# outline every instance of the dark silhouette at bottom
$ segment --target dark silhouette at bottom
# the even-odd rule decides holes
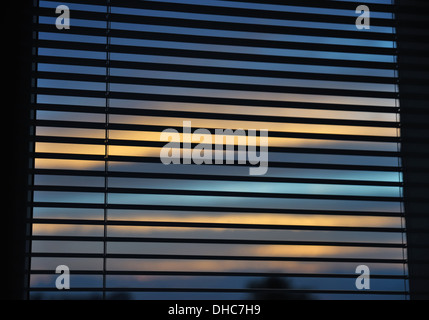
[[[254,291],[250,293],[250,299],[255,300],[309,300],[313,299],[309,294],[293,288],[289,280],[285,278],[272,276],[256,280],[249,282],[248,287],[250,289],[254,289]]]

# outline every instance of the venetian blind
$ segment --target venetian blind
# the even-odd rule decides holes
[[[97,0],[60,2],[39,0],[37,10],[34,83],[34,150],[32,162],[31,239],[29,298],[236,299],[272,297],[314,299],[407,298],[405,225],[403,220],[394,6],[387,0],[365,2],[370,12],[370,29],[357,29],[356,1],[219,1],[174,0],[166,1]],[[250,146],[250,136],[241,141],[236,131],[234,162],[191,164],[164,164],[159,156],[168,143],[160,138],[165,130],[175,131],[191,144],[178,151],[198,148],[200,140],[183,132],[187,123],[191,134],[202,128],[208,137],[219,130],[268,131],[268,161],[266,174],[250,175],[248,169],[256,165],[239,161],[239,147]],[[57,290],[55,267],[65,264],[70,270],[70,289]],[[366,265],[370,271],[371,289],[356,288],[357,266]],[[70,9],[70,28],[56,28],[67,22],[55,10],[61,4]]]

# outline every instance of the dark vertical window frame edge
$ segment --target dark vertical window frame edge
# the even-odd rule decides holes
[[[31,147],[31,120],[32,86],[34,85],[32,77],[33,67],[33,48],[34,41],[33,26],[36,0],[27,0],[20,2],[14,1],[6,2],[6,11],[7,19],[2,20],[5,39],[10,50],[6,50],[7,62],[3,70],[6,81],[6,87],[4,104],[5,120],[3,131],[5,139],[4,151],[6,156],[5,173],[9,181],[6,186],[6,202],[8,206],[3,212],[6,216],[6,222],[4,236],[6,240],[6,251],[5,264],[1,267],[6,269],[3,274],[5,279],[2,286],[2,300],[22,300],[28,298],[26,288],[29,282],[29,261],[27,257],[30,243],[27,239],[29,225],[28,220],[30,212],[28,204],[30,192],[27,187],[31,180],[29,166]]]
[[[429,139],[429,102],[425,99],[415,98],[420,93],[429,91],[429,59],[426,41],[429,37],[429,28],[424,22],[428,21],[429,5],[428,1],[410,0],[396,0],[397,35],[399,76],[399,92],[401,124],[402,160],[404,188],[404,199],[406,230],[410,296],[411,300],[429,299],[429,207],[427,203],[413,200],[414,196],[421,195],[427,198],[429,193],[429,175],[427,171],[429,167],[428,155],[422,156],[421,151],[427,151]]]

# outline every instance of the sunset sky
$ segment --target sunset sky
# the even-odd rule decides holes
[[[105,13],[106,7],[40,0],[40,6],[52,9],[52,16],[41,16],[39,22],[45,27],[38,34],[39,39],[82,44],[83,50],[39,47],[38,79],[37,112],[35,169],[41,169],[34,177],[35,188],[33,218],[38,219],[66,219],[65,223],[35,222],[32,229],[33,236],[67,236],[104,237],[104,205],[107,200],[108,237],[128,237],[132,240],[107,242],[107,254],[147,254],[245,256],[380,259],[403,259],[402,234],[391,230],[404,227],[401,220],[401,176],[398,169],[397,113],[388,111],[398,106],[395,96],[396,84],[282,78],[265,75],[262,70],[292,72],[307,74],[395,77],[394,69],[376,69],[367,67],[367,61],[395,63],[395,56],[387,55],[288,49],[288,42],[394,48],[393,41],[348,39],[330,37],[278,34],[170,26],[140,23],[111,22],[111,30],[128,30],[193,36],[238,38],[237,45],[224,45],[111,37],[111,45],[173,49],[196,50],[219,53],[216,59],[110,52],[110,60],[195,67],[221,67],[260,71],[257,76],[226,75],[200,72],[168,71],[110,67],[110,77],[134,77],[147,82],[140,84],[109,83],[109,90],[113,92],[175,96],[242,99],[289,103],[283,107],[157,101],[153,99],[109,98],[109,146],[105,147],[106,98],[43,94],[43,88],[77,89],[101,92],[107,88],[105,83],[91,80],[94,75],[105,76],[106,68],[96,63],[92,66],[58,63],[57,57],[89,58],[99,62],[106,59],[106,52],[85,50],[85,44],[105,44],[106,36],[80,35],[77,27],[105,28],[106,23],[73,18],[74,9]],[[160,142],[161,128],[181,128],[184,121],[192,121],[192,129],[269,129],[270,165],[265,177],[290,179],[278,181],[220,181],[205,179],[179,179],[177,173],[189,177],[227,175],[233,177],[248,176],[248,167],[233,165],[168,165],[140,161],[141,157],[159,157],[161,147],[154,147],[150,142]],[[403,264],[336,262],[156,259],[106,258],[107,271],[151,271],[329,273],[353,274],[357,265],[366,263],[374,274],[403,275]],[[332,23],[237,17],[157,10],[136,10],[113,7],[112,14],[226,22],[235,22],[305,28],[356,31],[355,26],[335,22],[335,15],[357,17],[354,11],[299,7],[213,0],[203,4],[255,9],[333,15]],[[245,288],[254,277],[227,277],[131,275],[107,275],[107,287],[132,287]],[[386,243],[399,245],[390,247],[342,246],[303,244],[267,244],[136,242],[131,239],[144,238],[219,239]],[[80,253],[103,254],[103,241],[39,240],[32,240],[32,253]],[[84,258],[35,256],[31,263],[32,270],[55,270],[57,265],[64,264],[75,270],[103,270],[103,259],[99,256]],[[290,279],[295,288],[354,290],[355,278],[326,278],[298,277]],[[217,228],[200,227],[144,226],[148,222],[184,222],[287,226],[314,226],[313,230],[232,228],[222,224]],[[246,298],[245,294],[144,293],[134,292],[129,296],[143,299],[212,298],[219,299]],[[346,67],[269,62],[270,56],[314,58],[360,62],[359,67]],[[285,198],[192,195],[192,191],[215,191],[287,194]],[[71,9],[71,30],[55,29],[55,7],[66,3]],[[72,287],[102,287],[102,275],[77,275],[71,277]],[[242,46],[238,40],[243,38],[286,42],[282,49]],[[300,199],[297,194],[387,197],[377,201],[354,199]],[[374,290],[403,290],[403,280],[375,279],[371,284]],[[193,88],[189,85],[150,85],[145,83],[161,79],[207,82],[206,88]],[[39,274],[31,276],[31,285],[36,288],[53,286],[56,274]],[[230,60],[223,55],[230,53],[256,54],[266,57],[259,62]],[[380,228],[380,232],[316,230],[323,226]],[[317,168],[316,164],[355,165],[356,169]],[[326,154],[275,147],[339,150]],[[218,207],[224,210],[181,210],[177,206]],[[158,190],[152,193],[114,192],[121,188]],[[235,84],[260,85],[261,91],[236,89]],[[300,88],[323,89],[330,94],[299,93]],[[391,34],[392,28],[372,26],[369,32]],[[374,155],[340,154],[345,150],[374,151]],[[391,14],[371,11],[372,18],[392,19]],[[357,166],[385,166],[393,170],[362,170]],[[331,89],[354,90],[355,94],[333,95]],[[187,194],[175,195],[162,194],[162,190],[187,190]],[[202,4],[196,0],[170,0],[169,3]],[[79,80],[61,80],[61,75],[80,74]],[[111,160],[107,161],[108,179],[104,179],[106,149]],[[87,224],[67,223],[69,219],[89,220]],[[58,169],[59,174],[44,174],[42,169]],[[211,89],[212,82],[224,84],[224,89]],[[63,187],[89,187],[84,192],[77,189],[60,190]],[[252,120],[238,120],[234,115],[253,116]],[[389,0],[362,1],[362,3],[391,3]],[[59,205],[85,203],[87,208]],[[362,212],[360,214],[337,214],[336,211]],[[158,178],[145,177],[145,173],[159,174]],[[349,136],[369,136],[377,138],[361,139]],[[115,189],[105,196],[104,187]],[[325,119],[325,123],[314,123],[313,119]],[[76,155],[85,155],[85,160],[72,158]],[[322,108],[302,107],[311,103]],[[347,180],[363,182],[358,185]],[[331,296],[313,296],[322,299]],[[280,163],[302,164],[297,166]]]

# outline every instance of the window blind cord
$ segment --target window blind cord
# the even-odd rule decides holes
[[[32,102],[30,120],[37,120],[37,105],[38,101],[37,97],[38,81],[38,66],[37,59],[39,56],[39,32],[33,32],[32,40],[33,42],[33,59],[32,66],[34,74],[31,85],[33,90],[31,104]],[[33,243],[31,240],[26,242],[27,252],[30,256],[26,260],[26,267],[28,271],[27,277],[25,281],[26,290],[25,297],[26,300],[30,300],[31,275],[32,265],[31,252],[33,252]],[[33,236],[33,227],[32,227],[34,216],[34,192],[29,192],[28,201],[28,213],[27,217],[29,220],[27,226],[27,233],[30,240]],[[40,19],[38,14],[33,13],[33,27],[37,29],[39,26]],[[32,189],[35,185],[35,174],[30,172],[29,183],[28,187]],[[34,0],[33,5],[36,12],[40,7],[39,0]],[[31,157],[30,168],[34,170],[36,161],[35,157]],[[34,142],[30,144],[30,154],[35,152],[35,144]],[[35,136],[36,132],[36,127],[32,126],[30,135]]]
[[[104,169],[104,207],[103,218],[104,222],[103,227],[103,293],[103,300],[107,299],[106,298],[106,269],[107,241],[107,227],[108,213],[107,209],[108,201],[108,183],[109,149],[109,111],[110,103],[109,99],[110,87],[110,33],[111,23],[110,19],[111,11],[111,5],[110,0],[106,0],[106,57],[105,80],[105,142]]]
[[[394,71],[394,75],[396,80],[395,91],[396,97],[395,102],[395,106],[397,110],[396,115],[396,121],[399,125],[396,130],[397,134],[397,151],[399,155],[401,155],[401,145],[402,141],[401,136],[400,115],[399,92],[399,76],[398,71],[399,67],[397,58],[399,53],[398,54],[397,41],[397,18],[396,20],[397,5],[395,0],[392,0],[391,4],[393,8],[392,13],[392,21],[394,21],[394,25],[392,27],[392,32],[395,36],[394,46],[395,50],[395,54],[393,58],[395,66]],[[402,232],[401,231],[402,256],[403,264],[402,264],[404,284],[404,300],[407,300],[408,293],[407,286],[406,264],[407,262],[405,255],[405,251],[406,245],[404,238],[404,233],[406,232],[404,224],[405,220],[405,214],[403,192],[403,177],[401,177],[401,173],[403,169],[401,158],[401,156],[397,157],[398,165],[398,177],[399,181],[402,181],[402,185],[399,189],[399,195],[401,199],[399,203],[400,207],[400,220]]]

